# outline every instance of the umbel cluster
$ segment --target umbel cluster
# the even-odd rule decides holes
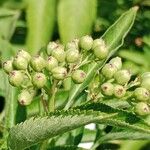
[[[43,90],[48,89],[48,82],[52,83],[56,80],[59,87],[63,86],[63,81],[68,78],[76,84],[81,84],[87,78],[86,72],[84,68],[87,64],[93,62],[91,61],[99,62],[107,58],[109,52],[105,43],[102,39],[97,39],[93,40],[89,35],[79,38],[81,39],[76,39],[68,43],[64,46],[58,43],[54,42],[50,42],[47,46],[46,51],[42,52],[38,55],[32,57],[27,51],[21,50],[17,52],[16,56],[5,62],[3,64],[4,71],[8,74],[9,83],[14,86],[20,88],[20,93],[18,96],[18,100],[21,105],[29,105],[37,94],[37,90]],[[122,69],[122,62],[120,57],[116,57],[107,62],[103,67],[98,73],[103,79],[99,84],[99,92],[101,93],[101,97],[113,98],[114,97],[118,98],[118,100],[130,100],[134,110],[136,114],[143,115],[148,115],[150,112],[149,104],[150,98],[150,72],[145,73],[140,76],[133,81],[131,79],[131,74],[129,70]]]

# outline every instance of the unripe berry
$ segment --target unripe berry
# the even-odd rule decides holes
[[[124,85],[129,82],[129,81],[131,77],[131,75],[129,71],[127,70],[121,70],[117,71],[114,75],[114,77],[117,83],[123,85]]]
[[[107,79],[111,79],[113,77],[117,70],[116,66],[115,66],[112,64],[109,63],[105,64],[105,65],[102,69],[102,73]]]
[[[15,69],[20,70],[26,70],[28,66],[28,62],[26,58],[25,60],[25,58],[18,55],[14,58],[13,63],[13,65]]]
[[[47,61],[46,64],[46,68],[49,72],[50,71],[54,68],[58,66],[58,62],[57,59],[51,56],[49,56]]]
[[[9,83],[14,86],[18,87],[21,86],[22,82],[23,82],[24,76],[21,71],[14,70],[10,72],[9,75]]]
[[[43,85],[45,85],[47,80],[45,75],[42,73],[35,73],[32,78],[33,85],[38,88],[41,88],[45,86]]]
[[[42,71],[42,70],[45,66],[45,64],[46,66],[45,61],[41,56],[37,55],[38,56],[34,56],[31,61],[31,66],[34,70],[38,72]]]
[[[82,70],[76,70],[72,73],[72,77],[71,75],[73,81],[78,84],[82,83],[85,79],[86,77],[86,73]]]
[[[92,48],[94,51],[94,48],[100,45],[101,46],[105,46],[105,44],[104,40],[100,39],[95,39],[93,42]]]
[[[143,80],[147,78],[150,78],[150,72],[146,72],[141,75],[141,79]]]
[[[126,93],[126,89],[121,85],[115,85],[114,88],[114,96],[118,98],[120,98],[124,97]]]
[[[67,72],[66,68],[62,67],[57,67],[53,69],[52,72],[53,77],[58,80],[62,80],[66,77],[67,73]]]
[[[115,65],[113,66],[117,66],[116,67],[119,71],[122,67],[122,62],[120,57],[114,57],[116,58],[112,58],[109,62],[109,63]]]
[[[79,58],[79,51],[77,49],[71,48],[70,50],[69,48],[66,52],[66,60],[68,63],[72,63],[76,62]]]
[[[94,52],[94,54],[97,58],[101,60],[102,59],[106,58],[108,54],[108,50],[105,45],[103,46],[104,45],[100,45],[96,46],[93,50]]]
[[[112,96],[114,91],[114,85],[111,83],[107,82],[101,85],[102,92],[103,94],[108,96]]]
[[[72,49],[73,48],[78,49],[79,47],[78,46],[79,40],[77,39],[72,40],[74,41],[69,42],[65,45],[65,49],[67,52],[68,49]]]
[[[141,83],[141,87],[143,87],[150,91],[150,78],[146,78],[142,80]]]
[[[47,46],[47,54],[50,55],[51,55],[52,51],[58,46],[58,44],[54,42],[49,42],[49,44]]]
[[[144,116],[150,114],[150,110],[148,105],[147,104],[143,102],[140,102],[136,104],[135,109],[135,113],[137,113],[139,115]]]
[[[31,59],[31,55],[27,52],[23,50],[19,50],[17,54],[19,57],[22,57],[26,59],[28,63]]]
[[[64,62],[65,60],[65,52],[62,46],[58,46],[52,51],[51,55],[57,59],[59,63],[60,62]]]
[[[91,36],[86,35],[86,36],[81,37],[79,41],[79,44],[80,48],[87,51],[91,49],[93,44],[93,40]]]
[[[10,73],[13,69],[12,60],[7,60],[9,61],[5,61],[3,64],[3,68],[6,73]]]
[[[21,91],[21,92],[18,96],[18,102],[22,105],[26,106],[30,104],[31,104],[32,100],[32,98],[33,98],[31,94],[28,90],[25,90]]]
[[[142,87],[138,87],[140,88],[136,88],[134,92],[134,95],[137,100],[141,101],[145,101],[149,100],[150,96],[150,94],[148,90]]]

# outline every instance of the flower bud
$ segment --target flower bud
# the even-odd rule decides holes
[[[114,91],[114,85],[111,83],[107,82],[101,85],[102,92],[103,94],[108,96],[112,96]]]
[[[114,88],[114,96],[118,98],[120,98],[124,97],[126,93],[126,89],[121,85],[115,85]]]
[[[49,44],[47,46],[47,54],[50,55],[51,55],[52,51],[58,46],[58,44],[54,42],[49,42]]]
[[[68,49],[73,49],[71,48],[75,49],[78,49],[79,47],[78,46],[79,40],[78,39],[74,39],[73,41],[67,43],[65,47],[66,52]]]
[[[93,40],[91,36],[86,35],[86,36],[81,37],[79,43],[80,48],[87,51],[91,49],[93,44]]]
[[[144,79],[143,79],[141,83],[141,87],[143,87],[150,91],[150,78],[146,78]]]
[[[137,113],[139,115],[144,116],[150,114],[150,110],[148,105],[147,104],[143,102],[140,102],[136,104],[135,109],[135,113]]]
[[[73,48],[66,51],[66,60],[68,63],[72,63],[76,62],[79,58],[79,51],[76,49]]]
[[[109,63],[105,64],[105,65],[102,69],[102,73],[107,79],[111,79],[116,72],[117,70],[116,66],[115,66],[112,64]]]
[[[141,75],[141,79],[143,80],[147,78],[150,78],[150,72],[146,72]]]
[[[45,66],[45,64],[46,66],[45,61],[41,56],[37,55],[38,56],[34,56],[31,61],[31,66],[34,70],[38,72],[42,71],[42,70]]]
[[[32,100],[32,98],[33,98],[31,94],[28,90],[25,90],[21,91],[21,92],[18,96],[18,102],[22,105],[26,106],[30,104],[31,104]]]
[[[108,54],[108,49],[105,47],[107,46],[99,45],[97,46],[93,49],[94,53],[94,54],[97,58],[101,60],[102,59],[106,58]]]
[[[31,59],[31,55],[27,52],[23,50],[19,50],[17,54],[19,57],[22,57],[26,59],[28,63]]]
[[[131,75],[129,71],[127,70],[121,70],[117,71],[114,75],[114,77],[117,83],[123,85],[124,85],[129,82],[129,81],[131,77]]]
[[[105,46],[105,44],[104,40],[100,39],[95,39],[93,42],[92,48],[94,51],[94,48],[100,45],[101,46]]]
[[[149,100],[150,96],[150,95],[149,91],[145,88],[141,87],[137,88],[136,88],[134,92],[134,95],[137,100],[141,101],[145,101]]]
[[[109,63],[115,65],[113,66],[117,66],[116,67],[119,71],[122,67],[122,62],[120,57],[114,57],[116,58],[112,58],[109,62]]]
[[[12,60],[7,60],[9,61],[5,61],[3,64],[3,68],[6,73],[10,73],[13,69]]]
[[[9,82],[12,86],[16,86],[17,87],[21,86],[22,83],[24,79],[23,74],[20,72],[22,71],[14,70],[10,72],[9,75]]]
[[[26,70],[28,66],[28,62],[26,58],[25,60],[25,58],[18,55],[14,58],[13,63],[13,65],[15,69],[20,70]]]
[[[58,46],[52,51],[51,55],[56,58],[58,62],[64,62],[65,60],[65,52],[62,46]]]
[[[67,73],[67,72],[66,68],[62,67],[57,67],[53,69],[52,72],[54,78],[58,80],[62,80],[66,77]]]
[[[86,77],[86,73],[82,70],[76,70],[72,73],[72,77],[71,75],[73,81],[78,84],[82,83],[85,79]]]
[[[41,88],[45,86],[43,85],[45,85],[47,80],[45,75],[42,73],[35,73],[32,78],[33,85],[38,88]]]
[[[49,56],[47,61],[46,64],[46,68],[49,72],[50,71],[54,68],[58,66],[58,62],[57,59],[51,56]]]

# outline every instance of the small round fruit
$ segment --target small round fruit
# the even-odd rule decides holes
[[[58,62],[64,62],[65,60],[65,52],[62,46],[58,46],[52,51],[51,55],[56,58]]]
[[[150,93],[146,88],[140,87],[138,88],[136,88],[134,92],[134,95],[137,100],[142,101],[148,101],[150,97]]]
[[[79,84],[83,82],[84,82],[84,81],[86,77],[86,73],[82,70],[76,70],[72,73],[72,77],[71,75],[73,81],[78,84]]]
[[[115,66],[112,64],[109,63],[105,64],[105,65],[102,69],[102,74],[106,77],[104,78],[111,79],[113,77],[117,70],[116,66]]]
[[[131,77],[131,75],[129,71],[127,70],[121,70],[117,71],[114,75],[114,77],[117,83],[123,85],[124,85],[129,82],[129,81]]]
[[[150,78],[150,72],[146,72],[141,75],[141,79],[143,80],[147,78]]]
[[[135,113],[137,113],[139,115],[144,116],[150,114],[150,110],[148,105],[147,104],[143,102],[140,102],[136,104],[135,109]]]
[[[18,55],[14,58],[13,63],[13,65],[15,69],[20,70],[26,70],[28,66],[28,60],[24,58],[26,57],[22,57]]]
[[[40,57],[42,56],[36,55],[38,56],[34,56],[31,61],[31,66],[34,70],[38,72],[42,71],[45,67],[46,66],[44,58]]]
[[[58,66],[58,63],[57,59],[51,56],[49,56],[47,61],[46,64],[46,68],[49,72],[50,71],[56,67]]]
[[[150,91],[150,78],[146,78],[142,80],[141,83],[141,87],[143,87]]]
[[[108,96],[112,96],[114,91],[114,85],[111,83],[107,82],[101,85],[102,92],[103,94]]]
[[[68,42],[65,46],[65,50],[67,51],[69,49],[73,49],[71,48],[78,49],[79,48],[78,45],[79,40],[77,39],[72,40],[74,41]]]
[[[58,80],[62,80],[67,76],[67,72],[66,68],[62,67],[57,67],[53,69],[52,72],[53,77]]]
[[[18,96],[18,102],[22,105],[26,106],[30,104],[31,104],[33,98],[29,91],[28,90],[25,90],[21,91],[21,92]]]
[[[25,58],[27,61],[28,63],[31,59],[31,55],[27,52],[23,50],[19,50],[17,53],[18,56],[21,57]]]
[[[114,96],[118,98],[120,98],[124,97],[126,93],[126,89],[121,85],[115,85],[114,88]]]
[[[72,48],[67,51],[66,52],[66,61],[69,63],[73,63],[77,61],[78,61],[79,57],[79,51],[76,49]]]
[[[49,44],[47,46],[47,54],[50,55],[51,55],[52,51],[58,46],[58,44],[54,42],[49,42]]]
[[[24,76],[21,71],[15,70],[14,70],[9,73],[9,77],[8,80],[9,78],[9,83],[13,86],[17,87],[21,86],[22,83],[24,79]]]
[[[45,75],[42,73],[35,73],[32,78],[33,85],[38,88],[41,88],[45,86],[47,80]]]
[[[98,46],[98,45],[105,46],[105,44],[104,40],[100,39],[95,39],[93,42],[92,49],[93,49]]]
[[[93,40],[91,36],[86,35],[86,36],[81,37],[79,41],[79,44],[80,48],[87,51],[91,49],[93,44]]]
[[[11,72],[12,70],[13,72],[13,69],[12,60],[7,60],[9,61],[5,61],[3,64],[3,68],[4,70],[7,74]]]
[[[104,46],[103,45],[99,45],[97,46],[93,49],[94,53],[94,54],[97,58],[101,60],[107,57],[108,53],[108,49]]]
[[[109,62],[109,63],[115,65],[113,66],[117,66],[116,67],[119,71],[122,67],[122,62],[120,57],[114,57],[116,58],[112,58]]]

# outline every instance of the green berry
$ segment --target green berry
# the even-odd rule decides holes
[[[137,113],[139,115],[144,116],[150,114],[150,110],[148,105],[147,104],[143,102],[140,102],[136,104],[135,109],[135,113]]]
[[[112,64],[109,63],[105,64],[105,65],[102,69],[102,74],[106,77],[104,78],[111,79],[113,77],[117,70],[116,66],[115,66]]]
[[[80,48],[87,51],[91,49],[93,44],[93,40],[91,36],[86,35],[86,36],[81,37],[79,41],[79,44]]]
[[[146,78],[142,80],[141,83],[141,87],[143,87],[150,91],[150,78]]]
[[[73,63],[77,61],[78,61],[79,57],[79,51],[77,49],[71,48],[72,49],[68,49],[66,52],[66,61],[69,63]]]
[[[108,96],[112,96],[114,91],[114,85],[111,83],[107,82],[101,85],[102,92],[103,94]]]
[[[126,93],[126,89],[121,85],[115,85],[114,88],[114,96],[118,98],[120,98],[124,97]]]
[[[58,46],[52,51],[51,55],[57,59],[59,63],[60,62],[64,62],[65,60],[65,52],[62,46]]]
[[[108,54],[108,50],[105,46],[101,45],[96,46],[93,50],[94,52],[94,54],[97,58],[101,60],[102,59],[106,58]]]
[[[15,70],[14,70],[10,72],[9,75],[9,82],[12,86],[16,86],[17,87],[21,86],[22,83],[24,79],[24,76],[21,71]]]
[[[49,72],[50,71],[54,68],[58,66],[58,62],[57,59],[51,56],[49,56],[47,61],[46,64],[46,68]]]
[[[105,42],[101,39],[95,39],[93,42],[92,48],[94,51],[94,48],[100,45],[101,46],[105,46]]]
[[[123,85],[124,85],[129,82],[129,81],[131,77],[131,75],[129,71],[127,70],[121,70],[117,71],[114,75],[114,77],[117,83]]]
[[[67,72],[66,68],[62,67],[57,67],[53,69],[52,72],[53,77],[58,80],[62,80],[67,76]]]
[[[23,50],[19,50],[17,54],[19,57],[22,57],[26,59],[28,63],[31,59],[31,55],[27,52]]]
[[[143,80],[147,78],[150,78],[150,72],[146,72],[141,75],[141,79]]]
[[[150,95],[149,91],[145,88],[141,87],[137,88],[136,88],[134,92],[134,95],[137,100],[141,101],[145,101],[149,100],[150,96]]]
[[[13,63],[13,65],[15,69],[20,70],[26,70],[28,66],[28,60],[24,58],[26,57],[22,57],[18,55],[14,58]]]
[[[49,44],[47,46],[47,54],[50,55],[51,55],[52,51],[58,46],[58,44],[54,42],[49,42]]]
[[[18,96],[18,102],[22,105],[26,106],[30,104],[31,104],[33,98],[31,93],[27,90],[25,90],[21,91],[21,92]]]
[[[71,48],[75,49],[78,49],[79,48],[78,45],[79,40],[77,39],[72,40],[74,41],[68,42],[65,46],[65,50],[67,51],[69,49],[73,49]]]
[[[122,67],[122,62],[120,57],[114,57],[116,58],[112,58],[109,62],[109,63],[115,65],[113,66],[117,66],[116,67],[119,71]]]
[[[31,61],[31,66],[35,71],[39,72],[43,70],[46,64],[45,65],[45,61],[41,56],[37,55],[38,56],[34,56]]]
[[[42,73],[35,73],[32,78],[33,85],[38,88],[41,88],[45,86],[43,85],[45,85],[47,80],[45,75]]]
[[[6,73],[10,73],[13,69],[12,60],[7,60],[9,61],[5,61],[3,64],[3,68]]]
[[[78,84],[79,84],[83,82],[84,82],[84,81],[86,77],[86,73],[82,70],[76,70],[72,73],[72,77],[71,75],[73,81]]]

